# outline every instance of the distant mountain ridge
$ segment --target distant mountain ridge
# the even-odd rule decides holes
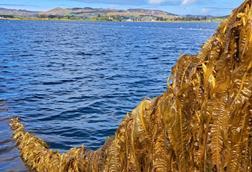
[[[72,17],[85,18],[83,19],[95,17],[104,18],[109,18],[113,19],[120,18],[125,20],[130,19],[136,19],[140,20],[145,18],[150,20],[167,19],[172,19],[180,16],[174,14],[159,10],[138,9],[118,10],[114,9],[110,9],[94,8],[87,7],[85,8],[57,8],[44,12],[39,13],[40,18],[41,17]]]
[[[0,8],[0,18],[26,18],[30,19],[34,18],[49,19],[74,19],[83,20],[106,21],[163,21],[180,20],[184,20],[191,19],[189,20],[198,19],[210,19],[214,17],[210,16],[196,16],[190,15],[186,16],[182,16],[160,10],[142,9],[131,9],[123,10],[113,9],[93,8],[89,7],[79,8],[62,8],[58,7],[47,11],[34,11],[22,10],[10,9]]]
[[[35,11],[22,10],[12,9],[0,8],[0,16],[6,16],[4,15],[9,16],[13,15],[12,16],[27,17],[35,17],[37,16],[39,12]]]

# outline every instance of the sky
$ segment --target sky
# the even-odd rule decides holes
[[[69,8],[74,7],[83,7],[106,8],[121,9],[136,8],[157,9],[162,10],[173,13],[183,15],[189,14],[198,15],[206,15],[221,16],[228,15],[234,8],[239,6],[244,0],[0,0],[0,7],[6,8],[19,9],[35,10],[44,11],[57,7]]]

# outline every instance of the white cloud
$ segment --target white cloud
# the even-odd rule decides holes
[[[148,0],[148,3],[151,4],[160,4],[167,3],[168,2],[173,4],[177,4],[181,3],[183,5],[189,5],[197,1],[198,0]]]
[[[168,0],[149,0],[149,3],[152,4],[160,4],[166,2]]]
[[[182,5],[189,5],[197,1],[198,0],[182,0]]]
[[[202,8],[201,11],[201,13],[205,15],[209,14],[209,12],[210,12],[208,8]]]

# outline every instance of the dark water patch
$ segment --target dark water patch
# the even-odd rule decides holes
[[[11,142],[12,140],[8,138],[8,139],[1,141],[0,140],[0,145],[3,145]]]
[[[14,148],[15,150],[15,145],[11,146],[4,146],[2,147],[1,145],[0,150],[0,154],[7,153],[13,150]]]
[[[76,55],[86,56],[90,56],[95,55],[93,53],[81,52],[77,52]]]
[[[69,82],[73,82],[76,80],[68,79],[62,79],[64,80],[52,81],[44,82],[41,84],[46,85],[57,85]]]

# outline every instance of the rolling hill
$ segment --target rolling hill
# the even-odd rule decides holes
[[[195,16],[191,15],[183,16],[178,15],[164,11],[159,10],[143,9],[130,9],[124,10],[112,9],[94,8],[86,7],[84,8],[55,8],[48,11],[32,11],[24,10],[10,9],[0,8],[0,19],[12,19],[10,18],[19,19],[59,19],[76,20],[99,21],[142,21],[146,22],[153,21],[166,21],[189,20],[204,20],[216,18],[211,16]]]

